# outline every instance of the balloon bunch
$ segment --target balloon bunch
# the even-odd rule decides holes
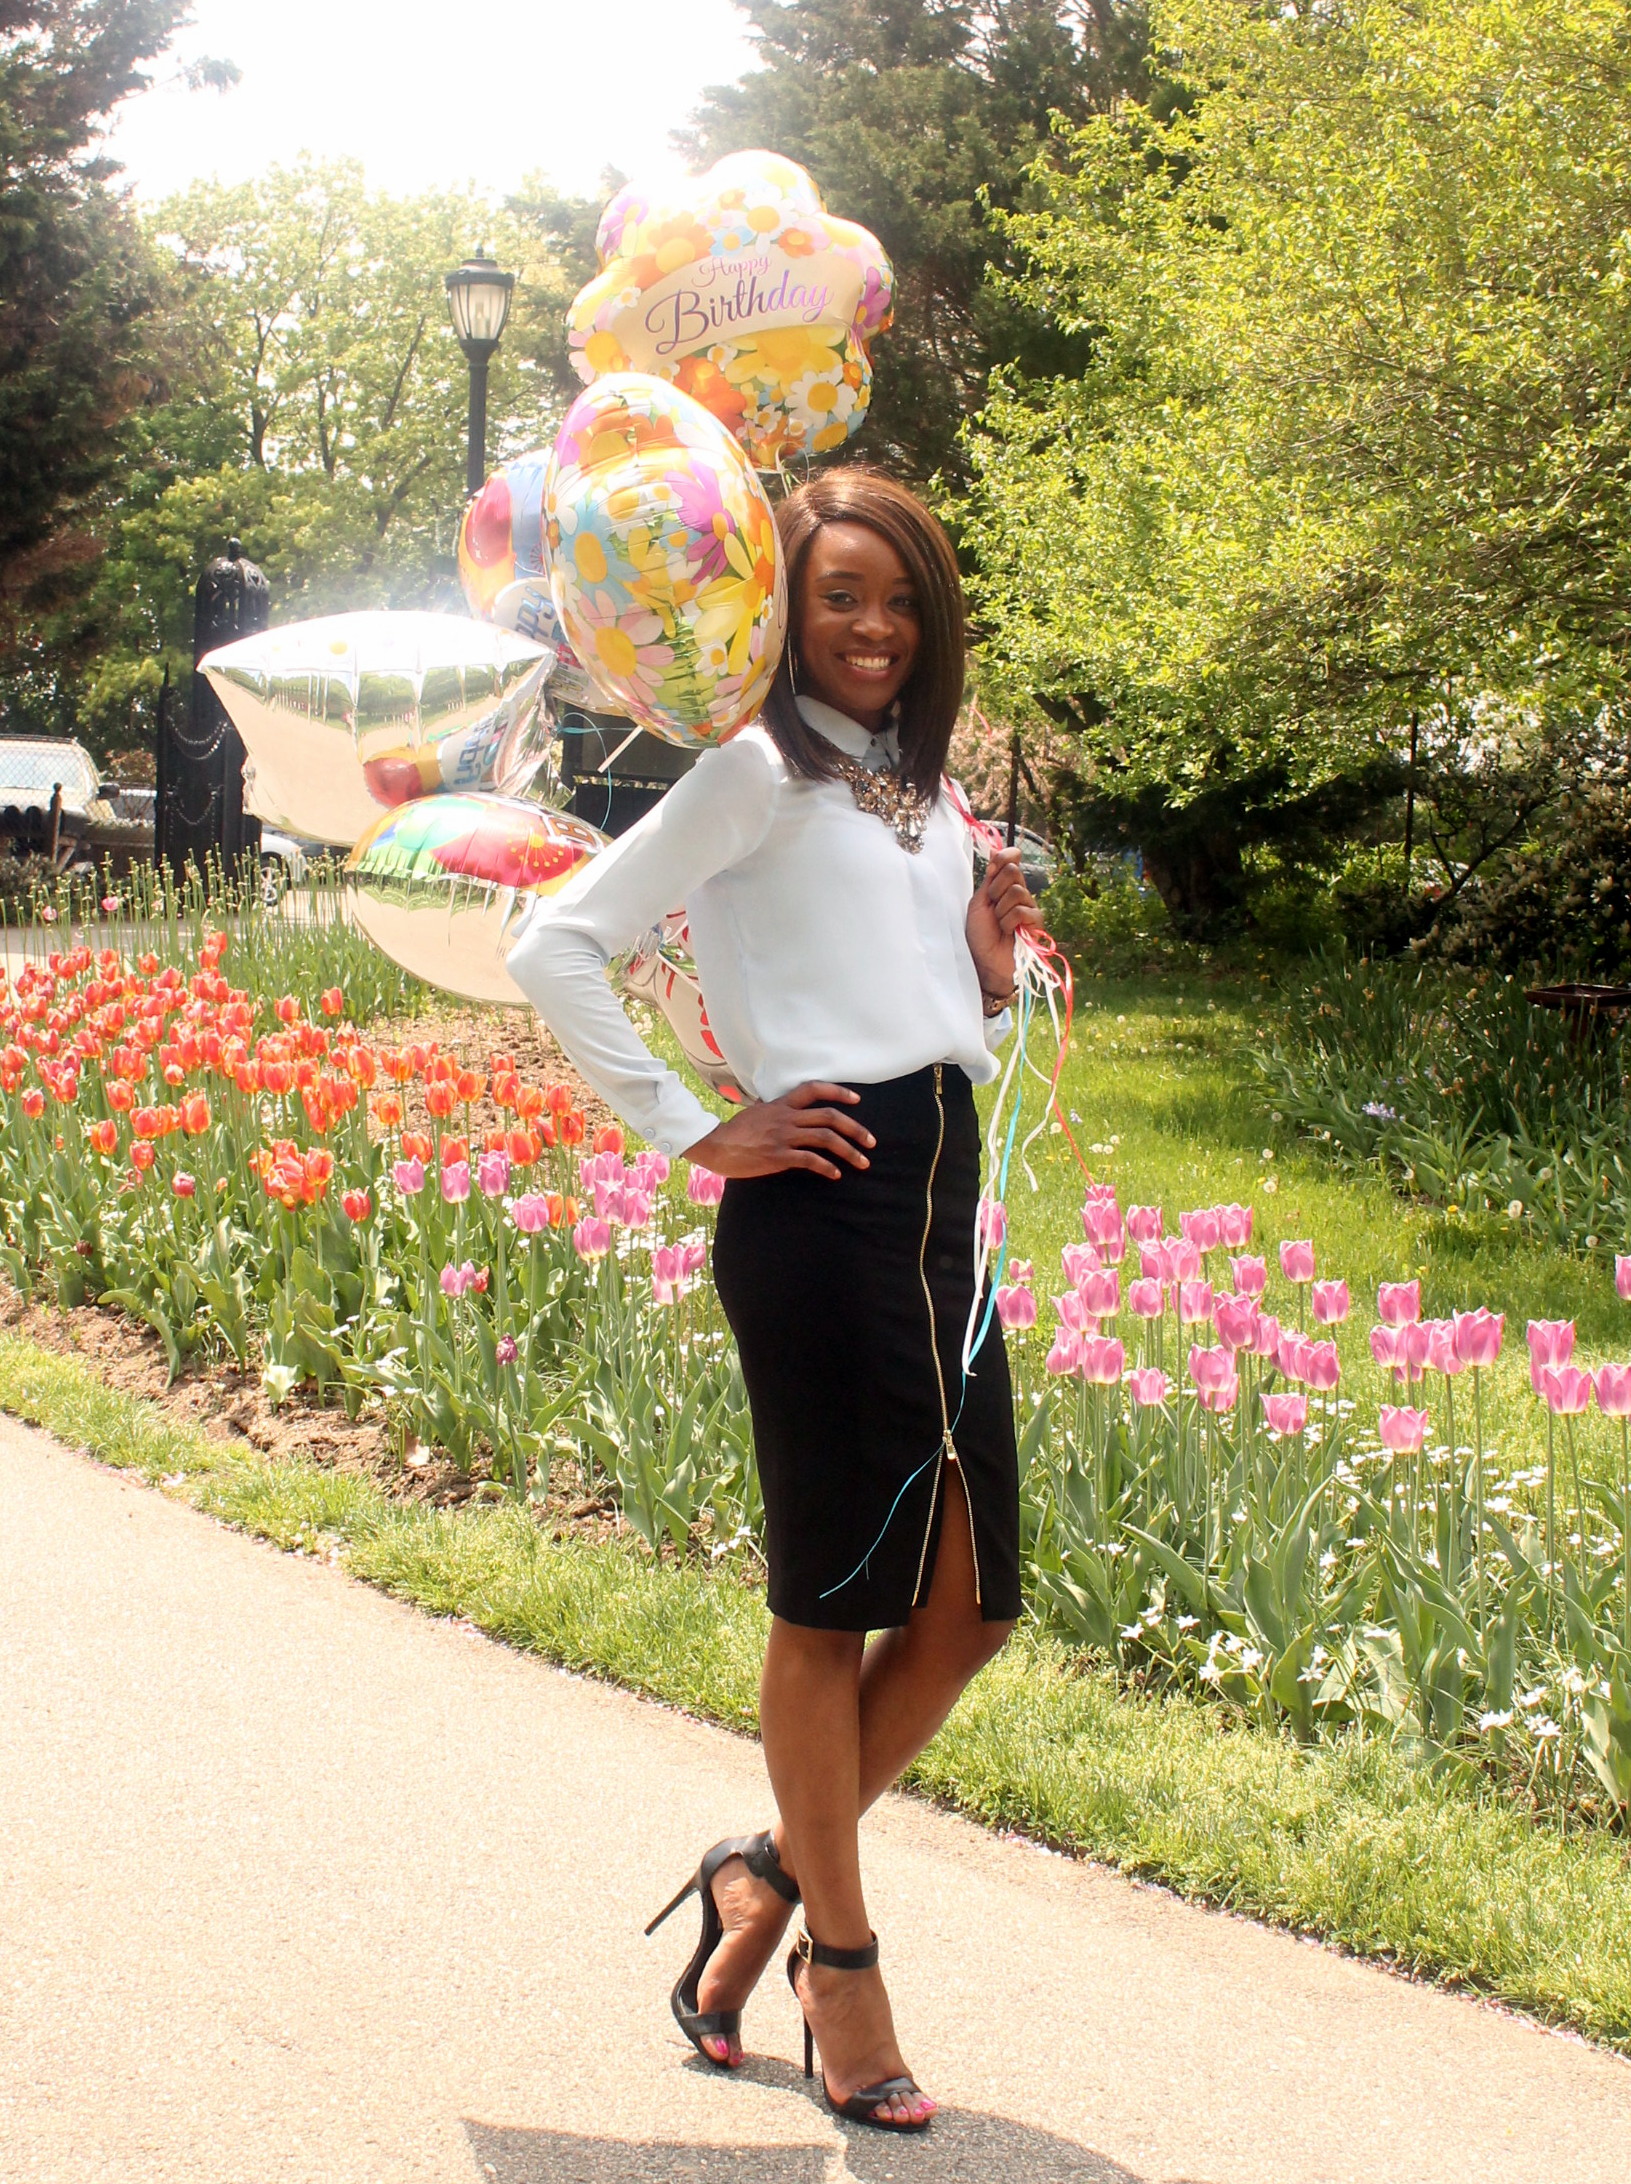
[[[297,834],[348,848],[357,919],[390,956],[430,982],[470,998],[520,1004],[505,959],[534,900],[563,887],[606,842],[587,822],[551,808],[535,787],[557,734],[611,718],[692,750],[722,742],[758,714],[778,666],[786,629],[786,587],[774,515],[757,470],[840,447],[864,422],[872,381],[870,341],[890,323],[893,273],[874,236],[828,214],[808,173],[767,152],[737,153],[660,202],[630,186],[607,205],[596,240],[601,269],[568,310],[571,357],[585,385],[551,446],[506,462],[469,503],[459,529],[457,562],[470,616],[364,613],[301,623],[222,647],[200,664],[246,743],[249,807]],[[743,1097],[710,1031],[681,905],[616,967],[623,984],[666,1014],[691,1068],[729,1098]]]

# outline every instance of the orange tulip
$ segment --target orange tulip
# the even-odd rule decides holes
[[[334,1017],[340,1016],[344,1012],[345,1003],[342,988],[333,987],[320,994],[319,1007],[324,1015]]]
[[[182,1101],[180,1110],[182,1127],[187,1134],[197,1136],[209,1131],[212,1119],[208,1099],[203,1093],[193,1093]]]
[[[115,1152],[118,1140],[117,1126],[110,1118],[93,1123],[87,1130],[87,1140],[92,1150],[104,1156],[110,1156]]]
[[[140,1174],[151,1170],[156,1160],[156,1149],[150,1142],[140,1141],[131,1146],[131,1159],[134,1169]]]
[[[559,1117],[565,1115],[572,1107],[573,1103],[571,1089],[564,1084],[554,1083],[545,1088],[544,1099],[545,1103],[552,1115]]]
[[[38,1119],[44,1110],[44,1094],[36,1088],[30,1088],[22,1094],[21,1104],[23,1113],[31,1120]]]
[[[449,1083],[434,1081],[426,1083],[426,1106],[432,1116],[442,1120],[451,1116],[458,1102],[456,1086]]]
[[[582,1143],[586,1130],[586,1118],[580,1110],[572,1109],[559,1116],[558,1131],[559,1141],[564,1147]]]
[[[404,1159],[416,1159],[428,1164],[433,1156],[433,1142],[428,1134],[416,1132],[404,1132],[401,1141],[401,1152]]]
[[[287,995],[278,1000],[275,1006],[275,1014],[280,1021],[289,1025],[297,1023],[301,1017],[301,1007],[295,996]]]
[[[450,1136],[443,1138],[441,1150],[441,1162],[444,1167],[456,1163],[468,1163],[469,1157],[468,1141],[463,1136]]]
[[[399,1126],[403,1118],[403,1102],[398,1094],[378,1094],[371,1103],[374,1118],[381,1128],[389,1130]]]

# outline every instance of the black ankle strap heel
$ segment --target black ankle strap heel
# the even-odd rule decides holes
[[[815,2043],[813,2030],[799,1990],[797,1974],[801,1964],[842,1971],[865,1971],[878,1965],[880,1951],[875,1933],[867,1945],[853,1949],[836,1948],[814,1940],[807,1931],[800,1931],[787,1961],[787,1976],[800,2007],[804,2032],[804,2071],[807,2079],[815,2075]],[[826,2083],[824,2067],[821,2074],[822,2093],[828,2109],[841,2117],[891,2131],[915,2131],[923,2129],[933,2120],[932,2115],[905,2122],[878,2114],[898,2098],[922,2097],[921,2090],[909,2075],[900,2075],[860,2088],[843,2103],[835,2102]]]
[[[750,1871],[791,1905],[799,1901],[799,1889],[780,1864],[772,1831],[720,1841],[705,1854],[696,1872],[644,1930],[649,1937],[695,1892],[702,1901],[702,1926],[697,1947],[671,1994],[671,2009],[681,2030],[707,2062],[723,2069],[734,2066],[710,2054],[702,2042],[710,2038],[733,2042],[740,2031],[740,2010],[698,2011],[697,2002],[701,1976],[723,1937],[724,1929],[712,1892],[713,1878],[730,1858],[739,1856]]]

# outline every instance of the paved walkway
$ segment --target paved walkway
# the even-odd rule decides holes
[[[761,2060],[732,2080],[697,2065],[666,2016],[666,1990],[695,1930],[676,1921],[648,1945],[639,1929],[707,1842],[764,1816],[755,1748],[418,1615],[323,1566],[275,1554],[0,1419],[0,2175],[7,2184],[482,2184],[626,2184],[683,2177],[797,2184],[1623,2184],[1631,2161],[1631,2067],[1478,2007],[893,1801],[869,1828],[868,1871],[907,2054],[948,2107],[922,2141],[835,2128],[793,2069],[797,2020],[775,1976],[750,2006],[745,2035]]]

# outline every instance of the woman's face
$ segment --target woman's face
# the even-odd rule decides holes
[[[830,521],[817,530],[806,553],[794,615],[800,691],[832,706],[871,730],[877,730],[913,670],[921,641],[918,595],[904,561],[886,538],[866,524]]]

